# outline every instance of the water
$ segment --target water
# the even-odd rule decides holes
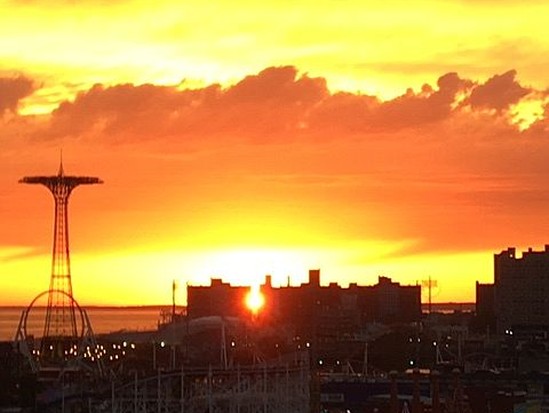
[[[124,329],[137,331],[156,330],[160,316],[161,307],[155,306],[149,307],[90,307],[86,309],[89,318],[94,332],[97,334],[107,333]],[[25,307],[0,307],[0,341],[9,341],[14,339],[18,326],[21,314]],[[33,309],[27,320],[27,333],[37,336],[41,336],[45,315],[45,310],[43,307],[33,308]],[[445,313],[452,312],[456,310],[467,311],[474,309],[474,303],[452,303],[440,304],[433,304],[433,311]],[[427,312],[427,305],[424,304],[423,311]]]
[[[91,307],[86,309],[89,318],[94,332],[99,334],[122,330],[132,330],[143,331],[156,329],[160,316],[160,307]],[[0,341],[9,341],[14,339],[24,307],[0,307]],[[33,308],[28,317],[27,322],[27,333],[40,336],[45,317],[45,308]]]

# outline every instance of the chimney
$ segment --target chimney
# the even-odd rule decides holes
[[[315,286],[320,286],[320,269],[317,269],[313,270],[309,270],[309,284]]]

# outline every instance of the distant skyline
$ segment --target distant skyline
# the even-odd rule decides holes
[[[549,78],[548,2],[488,1],[319,1],[213,2],[65,0],[0,1],[0,201],[3,227],[0,233],[0,305],[24,305],[49,286],[54,202],[46,190],[16,183],[23,176],[56,174],[62,148],[66,174],[99,176],[106,184],[74,191],[69,206],[72,275],[75,298],[82,304],[129,305],[170,303],[172,279],[178,283],[178,302],[184,301],[184,283],[206,284],[212,276],[235,284],[258,284],[270,273],[275,285],[304,282],[309,269],[320,268],[323,282],[374,284],[381,275],[407,285],[432,277],[439,282],[433,301],[473,301],[475,281],[493,281],[493,254],[509,247],[542,249],[549,240]]]

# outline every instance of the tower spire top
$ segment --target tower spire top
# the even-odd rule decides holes
[[[63,162],[63,151],[64,150],[60,149],[60,159],[59,170],[58,174],[59,176],[63,176],[64,175]]]

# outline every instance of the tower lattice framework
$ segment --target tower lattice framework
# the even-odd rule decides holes
[[[55,206],[51,275],[48,293],[46,313],[41,343],[41,356],[48,354],[50,359],[63,358],[65,344],[76,341],[79,335],[75,304],[74,304],[71,278],[68,217],[68,201],[71,193],[77,186],[103,183],[99,178],[83,176],[68,176],[64,174],[63,167],[61,162],[58,174],[53,176],[32,176],[23,178],[18,182],[26,184],[41,184],[48,188],[54,197]]]

